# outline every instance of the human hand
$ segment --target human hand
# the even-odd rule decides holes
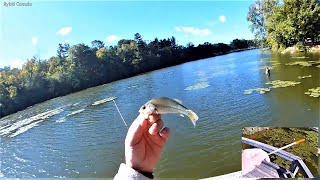
[[[125,142],[125,148],[126,164],[132,168],[136,170],[140,170],[146,172],[153,172],[153,170],[160,158],[161,153],[170,133],[170,129],[166,127],[164,129],[164,122],[159,118],[162,117],[158,114],[150,114],[146,119],[144,114],[140,113],[138,117],[134,121],[130,127],[127,134]]]
[[[251,171],[257,166],[261,164],[261,163],[264,159],[268,162],[270,162],[270,159],[267,153],[261,149],[255,148],[251,149],[245,149],[242,153],[242,175],[244,175]]]

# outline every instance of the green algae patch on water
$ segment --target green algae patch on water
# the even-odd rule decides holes
[[[301,83],[302,82],[290,81],[274,80],[275,81],[271,81],[264,84],[273,85],[269,88],[281,88],[286,87],[295,86]]]
[[[299,79],[311,78],[313,76],[309,75],[306,75],[308,76],[298,76],[298,80]]]
[[[301,56],[299,57],[293,57],[291,58],[303,59],[310,58],[305,56]]]
[[[318,132],[309,128],[269,128],[269,129],[257,132],[249,135],[242,133],[242,136],[251,139],[270,145],[274,147],[279,148],[289,144],[297,140],[301,139],[305,139],[305,141],[297,145],[292,146],[284,150],[301,158],[315,177],[320,174],[318,167],[318,157],[317,153],[318,149]],[[284,168],[289,169],[291,162],[280,157],[274,154],[269,156],[271,161],[272,162]],[[243,148],[254,148],[249,145],[243,144]],[[299,173],[298,176],[302,178],[302,174]]]
[[[94,106],[102,104],[113,100],[117,98],[115,97],[108,97],[110,98],[106,98],[101,100],[95,101],[92,105]]]
[[[308,89],[307,93],[306,91],[305,94],[310,96],[313,97],[317,98],[320,97],[320,87],[317,87],[315,88]]]
[[[299,65],[303,67],[310,67],[317,64],[320,64],[320,60],[318,61],[297,61],[288,63],[285,65],[292,65],[290,66],[295,65]]]
[[[320,64],[320,60],[316,61],[308,61],[309,63],[314,64]]]
[[[299,65],[304,67],[308,67],[312,66],[312,64],[306,61],[298,61],[289,63],[285,64],[287,65],[292,65],[290,66],[295,65]]]
[[[196,90],[206,88],[210,86],[208,83],[209,82],[200,82],[202,83],[198,83],[194,85],[186,87],[185,90],[191,91],[192,90]]]
[[[261,94],[265,94],[265,93],[270,91],[270,88],[257,88],[253,89],[249,89],[244,91],[244,94],[252,94],[254,92],[259,92]]]
[[[252,94],[254,92],[259,92],[261,94],[265,94],[266,92],[270,92],[272,88],[281,88],[286,87],[295,86],[301,83],[302,82],[290,81],[274,80],[275,81],[271,81],[264,84],[271,85],[273,85],[267,88],[261,88],[249,89],[244,91],[244,94]]]

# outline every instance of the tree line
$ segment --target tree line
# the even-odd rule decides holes
[[[261,47],[269,46],[273,50],[282,50],[288,47],[294,46],[302,50],[306,48],[306,46],[312,46],[320,43],[320,0],[285,0],[281,1],[277,0],[256,0],[249,8],[247,19],[251,23],[250,27],[255,36],[256,42]]]
[[[62,43],[58,45],[57,54],[47,59],[41,59],[34,57],[26,60],[21,69],[6,67],[0,69],[0,118],[37,103],[91,87],[130,77],[142,73],[157,69],[179,64],[190,61],[206,58],[256,46],[252,40],[236,39],[229,44],[220,43],[212,44],[208,42],[195,46],[191,42],[184,46],[178,45],[175,38],[160,39],[156,38],[150,42],[144,41],[139,33],[136,33],[133,40],[129,39],[123,39],[118,41],[117,45],[107,47],[101,40],[95,40],[91,42],[91,47],[82,43],[70,46],[68,43]]]

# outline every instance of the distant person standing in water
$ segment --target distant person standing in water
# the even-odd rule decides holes
[[[269,77],[270,75],[270,70],[267,66],[265,72]]]

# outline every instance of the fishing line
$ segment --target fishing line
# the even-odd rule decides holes
[[[113,101],[116,107],[116,108],[120,115],[126,127],[128,128],[128,127],[119,109],[118,108],[118,107],[114,99],[111,101]]]
[[[154,177],[156,180],[160,180],[159,179],[154,171],[153,175],[154,173]]]

